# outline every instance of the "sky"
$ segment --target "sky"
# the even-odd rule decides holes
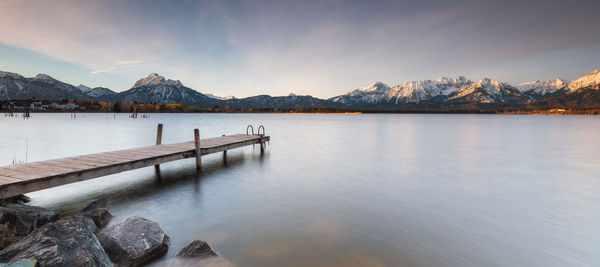
[[[180,80],[185,85],[201,92],[224,96],[244,97],[261,94],[284,95],[291,93],[327,98],[379,81],[392,85],[410,81],[462,75],[475,80],[485,77],[513,83],[555,78],[574,79],[600,68],[600,1],[531,0],[527,1],[341,1],[336,0],[304,1],[226,1],[222,0],[202,1],[104,0],[100,1],[40,0],[0,0],[0,70],[18,73],[30,77],[43,72],[68,83],[107,87],[116,91],[128,90],[138,79],[156,72],[167,78]]]

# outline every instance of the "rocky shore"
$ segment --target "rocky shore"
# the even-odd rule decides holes
[[[62,215],[50,210],[25,204],[26,199],[21,197],[1,204],[0,211],[0,266],[100,266],[142,266],[162,257],[167,253],[170,245],[170,239],[157,222],[136,216],[127,217],[124,221],[108,225],[112,217],[108,209],[106,199],[97,199],[75,214]],[[229,262],[217,255],[205,241],[194,240],[173,258],[160,262],[157,266],[232,266]]]

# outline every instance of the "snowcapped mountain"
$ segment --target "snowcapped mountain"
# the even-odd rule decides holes
[[[61,82],[45,74],[39,74],[31,78],[27,78],[15,73],[5,72],[0,72],[0,100],[25,99],[33,97],[40,99],[85,99],[89,98],[77,88],[69,84]]]
[[[533,99],[522,93],[516,88],[507,83],[504,83],[486,78],[484,78],[479,81],[468,85],[462,88],[448,97],[446,101],[456,103],[494,103],[517,104],[525,103]]]
[[[119,100],[127,102],[136,101],[142,103],[178,103],[182,102],[185,104],[205,107],[213,105],[218,103],[218,101],[208,97],[194,90],[184,86],[179,80],[166,79],[155,72],[148,75],[148,76],[137,81],[132,88],[126,91],[119,93],[114,97]]]
[[[377,82],[368,86],[362,87],[351,91],[343,95],[329,99],[331,101],[336,103],[349,104],[353,104],[362,103],[371,104],[378,103],[384,100],[386,92],[391,88],[389,86],[381,82]]]
[[[392,87],[388,98],[391,102],[393,100],[396,104],[401,103],[417,103],[428,100],[435,100],[434,98],[441,96],[446,96],[457,91],[461,88],[472,83],[471,81],[460,75],[459,77],[453,78],[442,77],[434,81],[428,80],[408,82]]]
[[[118,93],[106,88],[100,87],[93,88],[83,85],[74,86],[57,80],[46,74],[40,74],[30,78],[14,73],[0,71],[0,100],[26,99],[32,97],[51,100],[67,99],[116,101],[148,103],[183,103],[200,107],[227,106],[238,108],[292,108],[316,106],[333,106],[391,108],[403,107],[423,109],[475,107],[504,106],[520,108],[526,106],[540,108],[548,106],[567,106],[571,108],[586,107],[597,107],[600,103],[600,70],[595,70],[590,73],[572,82],[561,79],[547,81],[539,80],[515,85],[485,78],[475,82],[462,76],[451,78],[442,77],[436,80],[424,80],[408,82],[392,86],[379,82],[350,91],[345,94],[325,100],[309,96],[290,95],[273,97],[268,95],[261,95],[239,99],[232,96],[224,97],[201,93],[185,86],[178,80],[167,79],[154,72],[136,82],[131,89]]]
[[[329,99],[333,102],[354,105],[391,103],[391,104],[414,103],[418,103],[423,101],[444,99],[448,95],[473,82],[462,76],[452,78],[443,77],[434,81],[430,80],[413,81],[404,83],[391,87],[380,82],[375,83],[369,86],[356,89],[349,92],[343,95]]]
[[[535,99],[540,99],[552,95],[566,93],[568,90],[568,81],[557,78],[552,81],[547,81],[539,80],[517,84],[515,87],[523,93]]]
[[[222,100],[226,100],[237,99],[236,97],[232,95],[224,97],[217,96],[212,94],[206,93],[204,95],[210,98],[215,99]]]
[[[598,85],[600,85],[600,70],[597,70],[597,69],[582,77],[572,82],[568,85],[569,90],[572,92],[576,91],[582,88],[590,87]]]

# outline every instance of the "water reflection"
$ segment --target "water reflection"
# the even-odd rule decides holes
[[[164,264],[182,248],[195,239],[205,240],[231,263],[243,266],[599,266],[600,222],[600,177],[597,166],[600,155],[600,117],[568,116],[409,115],[350,115],[226,114],[155,114],[150,119],[104,118],[104,114],[84,114],[75,121],[58,114],[35,114],[30,120],[0,120],[0,161],[9,162],[13,151],[20,157],[28,137],[30,160],[39,160],[153,144],[157,122],[164,122],[163,143],[190,141],[193,129],[199,127],[204,137],[243,132],[247,124],[265,125],[272,140],[263,157],[258,146],[228,151],[226,159],[218,153],[203,158],[203,172],[197,176],[193,159],[163,164],[159,174],[151,167],[29,194],[35,204],[73,212],[99,196],[108,197],[114,223],[134,214],[160,222],[173,243],[166,258],[153,264]]]

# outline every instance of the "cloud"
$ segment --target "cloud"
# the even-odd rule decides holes
[[[142,60],[135,60],[131,61],[121,61],[114,64],[116,65],[132,65],[139,64],[143,62]]]
[[[135,65],[139,64],[143,62],[142,60],[132,60],[130,61],[120,61],[101,69],[94,70],[89,73],[94,74],[110,72],[126,68],[130,68],[134,65]]]
[[[95,70],[90,72],[91,74],[95,74],[109,72],[109,70]]]

